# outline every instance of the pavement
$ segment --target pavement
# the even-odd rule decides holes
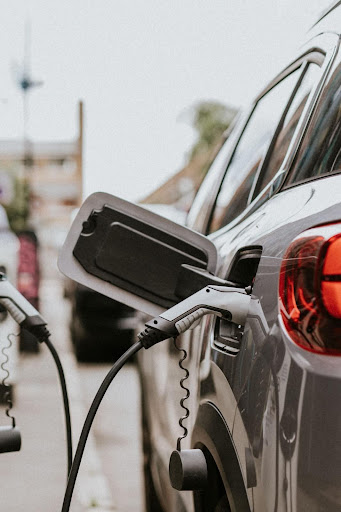
[[[15,398],[13,412],[22,436],[22,450],[18,452],[0,455],[0,512],[60,512],[66,483],[66,456],[64,419],[57,371],[48,349],[42,345],[38,354],[21,354],[17,363],[15,383]],[[75,489],[70,512],[143,512],[141,433],[139,417],[140,413],[139,387],[136,367],[132,365],[123,368],[109,389],[100,407],[88,441]],[[43,280],[41,287],[41,312],[48,322],[52,335],[51,340],[58,351],[64,367],[69,393],[75,446],[89,406],[98,387],[111,365],[107,364],[80,365],[76,362],[69,339],[68,326],[70,311],[68,303],[63,297],[62,282],[55,278]],[[0,412],[0,425],[8,425],[9,421],[2,406]]]

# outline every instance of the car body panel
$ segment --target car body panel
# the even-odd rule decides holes
[[[220,250],[222,265],[218,275],[228,278],[228,272],[233,256],[241,246],[258,245],[262,246],[263,252],[253,290],[253,295],[258,298],[266,321],[266,329],[270,334],[278,329],[278,291],[279,269],[282,259],[283,253],[294,237],[309,227],[325,223],[339,221],[341,217],[341,209],[339,204],[335,204],[335,197],[329,193],[330,188],[341,191],[341,175],[319,181],[318,187],[309,184],[286,191],[274,197],[250,217],[230,231],[220,234],[215,241]],[[264,443],[273,448],[275,434],[273,430],[274,419],[271,404],[273,400],[273,389],[269,368],[255,367],[253,376],[250,369],[260,349],[269,335],[259,328],[260,320],[250,319],[244,334],[240,353],[236,356],[229,356],[218,351],[213,347],[214,320],[208,318],[203,321],[204,325],[198,340],[192,339],[187,348],[207,344],[207,339],[211,341],[211,350],[206,350],[199,364],[200,369],[209,367],[209,371],[200,372],[200,400],[215,403],[233,434],[237,452],[243,454],[249,446],[249,440],[255,438],[257,428],[264,431]],[[310,366],[309,359],[313,358],[317,367],[316,356],[297,347],[289,340],[288,347],[283,343],[283,363],[279,370],[278,380],[284,385],[279,386],[280,399],[284,404],[286,393],[290,392],[291,388],[287,389],[287,375],[292,364],[305,371]],[[260,510],[271,510],[275,498],[268,489],[275,489],[277,485],[267,485],[275,473],[271,456],[267,456],[260,461],[257,467],[258,482],[265,482],[266,489],[259,487],[253,490],[255,505]],[[326,364],[326,356],[318,356],[326,367],[323,374],[328,375],[332,364],[335,376],[341,377],[341,370],[338,364],[338,359],[327,357],[330,364]],[[256,391],[252,394],[248,393],[247,398],[255,401],[256,405],[247,410],[243,401],[243,386],[250,381]],[[263,421],[259,424],[256,398],[262,401]],[[247,481],[246,461],[241,458],[240,463],[245,481]],[[263,383],[265,390],[258,386],[258,378]],[[188,388],[196,388],[191,381]],[[193,334],[192,338],[199,337]]]
[[[253,289],[253,295],[258,298],[266,321],[267,335],[260,329],[259,322],[252,318],[245,330],[241,351],[229,366],[225,361],[220,362],[221,367],[226,367],[225,375],[229,385],[224,386],[234,396],[240,399],[237,410],[233,436],[238,453],[245,451],[245,436],[239,433],[242,424],[246,425],[247,439],[261,442],[256,436],[263,430],[263,445],[273,447],[275,437],[273,408],[271,406],[274,391],[268,364],[260,364],[251,369],[260,350],[267,350],[263,346],[270,335],[277,336],[283,330],[279,327],[278,312],[278,291],[279,271],[283,253],[294,237],[309,227],[340,220],[341,216],[340,204],[335,203],[336,197],[329,193],[330,189],[341,191],[341,176],[335,176],[321,181],[314,187],[310,184],[288,190],[275,197],[256,213],[257,221],[252,223],[252,215],[246,230],[242,224],[238,226],[239,233],[235,233],[236,229],[222,236],[224,242],[222,249],[224,264],[220,275],[225,275],[234,239],[246,245],[262,245],[262,255]],[[283,340],[283,347],[279,350],[284,351],[282,366],[277,370],[279,399],[284,403],[286,396],[298,387],[298,377],[292,381],[287,377],[291,367],[297,367],[296,374],[302,372],[300,385],[303,393],[304,382],[306,377],[303,373],[309,371],[310,364],[306,359],[306,353],[311,360],[311,354],[298,348],[289,340]],[[256,509],[271,510],[275,498],[268,489],[276,489],[276,484],[268,485],[276,471],[270,456],[264,455],[257,467],[258,482],[264,482],[266,489],[257,486],[254,490],[255,504]],[[243,400],[243,389],[239,382],[246,383],[255,391],[247,393],[247,400],[256,404],[247,408]],[[335,376],[341,377],[341,370],[333,358],[327,358],[332,360]],[[320,367],[318,359],[323,361],[324,365],[326,356],[314,356],[315,366]],[[291,503],[296,501],[296,496],[290,496]],[[283,413],[283,404],[279,412],[280,418]],[[304,453],[299,457],[307,457],[309,453]],[[268,503],[262,502],[265,495]],[[259,415],[258,407],[264,412]],[[222,355],[221,360],[230,356]],[[219,360],[215,355],[209,357]],[[301,395],[297,401],[304,400]],[[324,375],[329,375],[329,368]],[[301,416],[297,410],[297,418]],[[261,382],[265,389],[260,386]]]
[[[280,511],[300,512],[335,511],[341,509],[340,481],[337,477],[341,469],[341,450],[335,446],[341,419],[337,404],[341,386],[340,358],[310,353],[295,345],[287,333],[279,317],[278,294],[280,267],[285,251],[295,237],[310,227],[341,221],[341,175],[330,175],[280,191],[285,177],[293,164],[297,151],[311,121],[322,91],[333,71],[340,63],[338,52],[341,11],[339,7],[331,29],[330,20],[334,13],[325,17],[311,32],[311,38],[302,51],[320,44],[326,55],[319,80],[311,93],[282,165],[275,177],[259,195],[252,197],[246,210],[227,226],[209,236],[218,249],[218,276],[228,279],[233,259],[240,249],[247,247],[260,247],[262,253],[252,290],[252,303],[239,352],[226,354],[214,344],[216,319],[207,316],[194,330],[178,339],[178,344],[189,353],[185,364],[190,373],[186,383],[191,395],[186,404],[190,411],[186,424],[190,435],[182,441],[184,448],[209,445],[232,505],[235,499],[229,493],[231,475],[221,462],[221,434],[217,432],[208,437],[205,419],[200,412],[209,404],[224,420],[226,435],[230,435],[239,468],[234,471],[242,476],[250,510],[255,512]],[[170,454],[176,445],[176,436],[182,433],[176,421],[184,414],[178,403],[185,393],[178,384],[183,375],[177,367],[179,356],[167,341],[140,357],[143,385],[147,387],[145,401],[154,456],[158,461],[153,471],[160,475],[156,485],[166,511],[175,511],[176,492],[167,481],[167,467]],[[240,120],[229,143],[213,165],[202,185],[188,218],[188,225],[205,233],[223,174],[252,108]],[[193,511],[195,506],[186,493],[182,493],[184,510]]]

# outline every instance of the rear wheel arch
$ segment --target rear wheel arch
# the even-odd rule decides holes
[[[217,407],[212,402],[206,402],[200,405],[192,437],[192,446],[203,450],[207,458],[209,471],[209,482],[207,496],[211,496],[216,492],[216,498],[219,499],[219,493],[222,493],[221,498],[225,495],[227,496],[231,512],[250,512],[250,507],[243,477],[238,458],[230,431],[222,415]],[[199,512],[203,510],[202,505],[205,501],[205,491],[194,493],[195,510]],[[217,471],[217,477],[221,482],[223,486],[222,491],[219,487],[219,481],[216,485],[212,486],[212,481],[215,477],[214,472]],[[217,510],[212,505],[212,511]]]

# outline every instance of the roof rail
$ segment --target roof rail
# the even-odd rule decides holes
[[[312,28],[315,26],[325,17],[337,7],[341,4],[341,0],[334,0],[329,6],[321,12],[317,20],[311,27]]]

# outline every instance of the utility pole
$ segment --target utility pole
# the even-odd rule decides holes
[[[23,205],[26,200],[25,196],[28,189],[29,179],[29,174],[34,163],[33,156],[32,146],[28,136],[29,113],[28,94],[33,88],[42,86],[43,82],[40,80],[33,80],[31,73],[31,28],[29,20],[26,19],[25,28],[24,56],[22,65],[16,78],[16,82],[22,93],[23,103],[23,164],[22,197]],[[28,212],[29,210],[29,198],[28,200]]]
[[[21,88],[23,95],[23,123],[24,131],[23,129],[24,143],[24,162],[25,170],[28,170],[33,164],[33,160],[32,153],[28,136],[29,108],[28,110],[28,92],[35,87],[43,86],[43,82],[32,78],[31,71],[31,29],[29,21],[26,21],[25,28],[25,34],[24,57],[21,76],[19,76],[19,87]]]

